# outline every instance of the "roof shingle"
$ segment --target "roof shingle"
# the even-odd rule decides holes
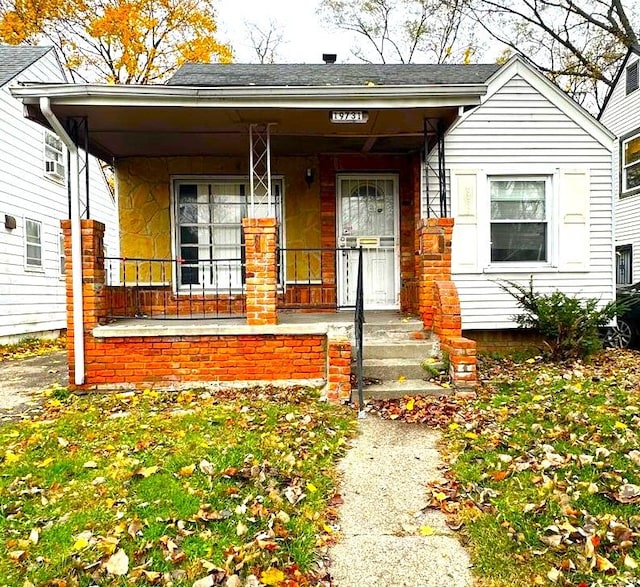
[[[51,47],[15,46],[0,45],[0,87],[3,86],[52,49]]]
[[[168,85],[218,87],[269,86],[365,86],[369,85],[384,86],[482,84],[501,67],[496,64],[471,64],[467,65],[453,64],[185,64],[167,81]]]

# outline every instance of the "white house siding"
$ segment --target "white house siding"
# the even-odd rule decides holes
[[[65,182],[55,182],[44,175],[44,128],[23,118],[22,104],[10,95],[8,87],[20,81],[66,81],[54,53],[49,51],[0,90],[0,343],[12,342],[24,337],[54,333],[66,327],[66,309],[65,286],[60,270],[60,220],[68,217],[68,196]],[[108,223],[110,229],[106,239],[110,251],[117,252],[116,208],[96,160],[91,160],[91,217]],[[43,267],[41,271],[27,270],[25,259],[25,219],[41,222]],[[5,214],[15,218],[17,226],[12,230],[5,227]]]
[[[460,295],[463,330],[514,328],[513,315],[519,311],[513,298],[502,290],[499,283],[508,280],[527,284],[532,275],[536,291],[547,292],[559,289],[569,294],[609,301],[614,296],[611,176],[611,145],[601,143],[564,111],[538,89],[521,75],[515,75],[458,124],[446,137],[446,163],[452,175],[452,190],[469,192],[468,201],[452,196],[453,215],[456,219],[453,238],[453,277]],[[552,216],[548,229],[552,231],[550,261],[547,267],[524,266],[509,272],[503,263],[490,266],[490,213],[487,174],[541,174],[552,176]],[[558,200],[563,197],[559,183],[577,179],[590,188],[590,202],[583,201],[587,224],[578,227],[577,239],[566,239],[570,226],[559,227],[560,209],[566,210],[568,200]],[[580,233],[586,244],[580,248]],[[564,193],[574,193],[569,187],[565,187]],[[581,260],[581,248],[585,251]]]
[[[615,235],[616,245],[632,245],[632,282],[640,281],[640,194],[636,194],[620,199],[620,144],[618,140],[613,159],[613,192],[616,203],[615,208]],[[632,64],[640,59],[639,55],[631,54],[628,59],[617,84],[613,89],[600,119],[603,124],[618,137],[624,136],[633,131],[640,130],[640,88],[626,96],[626,81],[625,70],[627,66]]]

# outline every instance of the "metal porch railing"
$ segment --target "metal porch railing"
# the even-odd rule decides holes
[[[279,248],[277,254],[279,289],[278,308],[290,310],[333,310],[353,308],[356,303],[349,301],[355,293],[356,287],[358,260],[358,248]],[[338,299],[338,279],[340,279],[340,289],[347,293],[340,296],[344,299]]]
[[[245,267],[242,258],[220,259],[201,259],[193,262],[182,259],[169,259],[104,257],[106,283],[105,300],[105,317],[109,319],[138,317],[143,318],[191,319],[240,318],[246,316],[245,297]]]

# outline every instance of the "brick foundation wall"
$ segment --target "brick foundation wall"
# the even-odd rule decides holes
[[[258,336],[195,336],[161,337],[119,337],[99,339],[91,337],[86,346],[86,378],[88,387],[109,384],[130,384],[134,387],[181,382],[258,381],[294,379],[325,379],[326,336],[288,336],[262,335]]]
[[[209,335],[149,336],[122,336],[94,335],[94,328],[105,322],[107,290],[105,286],[102,237],[105,226],[95,221],[82,221],[82,238],[85,374],[85,382],[80,389],[94,389],[98,387],[165,387],[183,383],[202,383],[239,381],[326,380],[325,395],[332,401],[348,400],[350,391],[351,344],[342,334],[287,334],[270,333]],[[251,299],[256,329],[275,322],[275,288],[264,282],[275,281],[275,224],[272,219],[256,219],[249,223],[248,238],[253,242],[247,257],[252,257],[252,287],[247,286],[247,310]],[[69,221],[62,221],[65,238],[69,372],[73,381],[74,363],[72,274],[71,267],[71,226]]]
[[[328,400],[334,402],[343,402],[349,400],[351,393],[351,346],[350,341],[345,338],[336,338],[338,339],[329,340],[327,354],[327,388],[326,392]]]

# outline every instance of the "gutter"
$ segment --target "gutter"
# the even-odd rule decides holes
[[[360,106],[387,108],[408,102],[413,107],[428,107],[439,101],[470,105],[478,104],[487,91],[487,85],[483,83],[469,84],[394,86],[243,86],[209,87],[187,86],[157,86],[70,84],[40,84],[11,87],[11,94],[25,103],[35,103],[42,95],[51,98],[56,104],[75,105],[165,106],[234,107],[281,107],[314,108]]]
[[[83,310],[82,279],[81,229],[80,214],[80,192],[78,166],[78,148],[52,111],[49,97],[40,97],[39,102],[41,111],[48,122],[69,151],[70,156],[69,175],[69,191],[71,206],[72,282],[74,353],[74,385],[83,385],[85,378],[84,329]]]

